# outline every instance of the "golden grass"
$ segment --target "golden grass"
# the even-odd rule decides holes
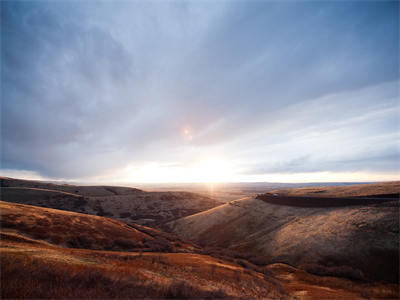
[[[129,226],[121,222],[105,218],[30,206],[0,202],[1,227],[1,299],[54,298],[65,299],[90,299],[135,298],[144,299],[177,298],[181,299],[216,298],[289,299],[294,296],[301,299],[356,298],[390,298],[396,295],[396,285],[380,284],[371,284],[330,277],[316,276],[282,264],[266,267],[253,265],[243,257],[222,249],[203,250],[203,254],[193,252],[199,250],[194,246],[175,240],[173,236],[160,231],[138,225]],[[121,238],[126,238],[125,242],[134,241],[139,248],[134,251],[119,251],[126,246]],[[83,235],[87,240],[80,240],[78,246],[67,242]],[[164,253],[157,251],[163,244],[168,245],[169,253]],[[262,260],[253,262],[263,265]],[[55,241],[52,237],[57,237],[61,241]],[[113,245],[110,249],[107,245]]]
[[[171,252],[182,251],[191,252],[195,247],[178,240],[174,236],[139,225],[129,225],[112,219],[25,205],[0,202],[1,227],[2,277],[2,298],[86,298],[90,299],[101,298],[224,298],[228,297],[241,298],[247,296],[254,298],[281,298],[285,294],[281,286],[272,278],[252,270],[248,270],[236,264],[206,255],[191,253],[162,253],[158,251],[167,251]],[[138,249],[129,251],[129,247]],[[245,290],[239,282],[245,284]]]
[[[239,266],[204,255],[189,253],[139,253],[60,248],[56,246],[36,244],[27,244],[14,241],[2,241],[1,249],[2,255],[2,298],[60,298],[64,299],[81,298],[89,299],[104,298],[234,298],[284,298],[284,290],[271,278],[266,278],[261,274],[251,271],[247,271]]]
[[[275,264],[268,266],[268,268],[284,286],[287,291],[292,294],[301,299],[399,299],[399,284],[378,283],[353,281],[347,279],[328,276],[316,276],[299,269],[283,264]]]
[[[267,193],[273,194],[275,193],[281,196],[287,196],[328,197],[352,197],[371,196],[375,195],[396,194],[400,194],[400,181],[394,181],[392,182],[379,183],[369,184],[364,184],[344,186],[327,186],[307,187],[303,188],[281,189],[272,190]]]

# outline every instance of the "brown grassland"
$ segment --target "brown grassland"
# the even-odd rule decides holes
[[[330,244],[334,237],[344,248],[337,255],[348,249],[354,241],[367,241],[365,245],[352,246],[353,251],[363,251],[368,243],[382,242],[384,257],[378,253],[374,259],[377,278],[384,278],[383,272],[394,270],[387,263],[396,263],[396,255],[388,256],[392,248],[393,235],[398,228],[398,222],[393,221],[393,216],[398,216],[398,206],[380,204],[359,208],[302,208],[269,204],[254,197],[229,203],[171,224],[178,235],[138,224],[95,215],[15,203],[0,201],[1,299],[10,299],[215,299],[399,299],[399,285],[394,282],[371,279],[360,271],[358,265],[329,263],[313,263],[319,252],[331,250],[317,247]],[[62,209],[64,204],[74,210],[75,201],[82,201],[82,194],[46,190],[47,199],[36,198],[42,191],[42,187],[23,188],[34,201],[56,201]],[[80,191],[99,193],[112,193],[117,191],[106,187],[87,187]],[[290,263],[296,256],[300,252],[305,263],[298,265]],[[362,195],[361,189],[355,194],[349,190],[342,192],[343,198]],[[117,193],[139,193],[135,189],[120,189]],[[286,197],[302,197],[301,192],[289,192]],[[9,190],[14,198],[6,201],[19,199],[21,193]],[[299,232],[302,238],[297,240],[295,249],[291,246]],[[387,194],[398,191],[392,186],[386,188]],[[272,249],[280,255],[274,258],[268,253]],[[320,193],[310,189],[306,192],[320,197]],[[351,235],[343,234],[349,228]],[[370,189],[368,196],[376,190]]]
[[[9,202],[39,206],[108,217],[126,222],[134,222],[138,224],[154,226],[159,226],[166,222],[177,219],[218,206],[221,203],[209,197],[195,193],[177,191],[177,192],[166,191],[160,192],[152,192],[144,191],[134,188],[114,186],[81,186],[66,184],[56,184],[44,182],[0,177],[0,192],[1,200]]]
[[[337,198],[354,197],[366,197],[388,195],[398,195],[400,191],[400,181],[392,181],[394,182],[375,183],[369,184],[365,184],[342,186],[325,186],[296,188],[286,189],[275,189],[268,192],[270,195],[275,193],[281,196],[322,197],[333,197]]]
[[[160,243],[154,242],[161,236],[153,237],[129,226],[124,227],[122,222],[104,218],[10,203],[1,202],[2,237],[1,241],[2,261],[2,298],[186,298],[241,298],[246,295],[253,298],[283,298],[286,294],[281,285],[270,275],[263,274],[254,270],[247,269],[235,263],[196,253],[190,250],[192,247],[180,241],[164,241],[171,246],[160,249]],[[121,245],[111,248],[115,251],[95,250],[107,238],[111,239],[105,245],[113,245],[116,240],[129,237],[137,242],[135,251],[121,251]],[[38,220],[47,220],[48,236],[43,236],[41,225],[37,226]],[[87,239],[84,244],[78,244],[79,248],[69,242],[73,236]],[[156,236],[157,232],[145,227],[144,230]],[[65,226],[59,226],[59,218],[65,218],[64,222]],[[81,224],[89,224],[85,229]],[[27,213],[21,214],[25,208]],[[97,232],[91,225],[95,225]]]

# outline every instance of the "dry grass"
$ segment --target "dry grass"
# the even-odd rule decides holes
[[[0,207],[1,225],[3,229],[9,231],[14,230],[26,236],[66,247],[73,248],[100,250],[129,251],[145,251],[168,252],[190,251],[195,247],[182,241],[175,236],[155,229],[135,224],[127,224],[116,220],[95,216],[26,205],[15,204],[0,201]]]
[[[166,222],[180,218],[215,207],[220,203],[209,197],[194,193],[184,192],[148,192],[133,188],[112,186],[80,186],[64,184],[56,184],[37,181],[22,180],[9,178],[0,177],[1,195],[3,201],[32,205],[90,214],[100,216],[109,217],[127,222],[132,221],[143,225],[160,226]]]
[[[11,203],[0,202],[1,214],[2,298],[86,298],[90,299],[103,298],[244,298],[281,298],[286,294],[281,286],[269,275],[262,274],[255,269],[244,268],[235,263],[195,253],[171,253],[172,251],[191,252],[194,247],[176,239],[173,235],[138,225],[128,225],[111,219]],[[120,252],[127,249],[131,252]],[[239,282],[245,284],[245,288]]]
[[[136,253],[101,251],[81,249],[70,249],[42,244],[29,244],[12,241],[2,240],[2,298],[60,298],[64,299],[83,298],[87,299],[106,298],[182,298],[186,299],[201,298],[205,299],[224,298],[283,298],[285,293],[281,286],[271,277],[266,277],[256,272],[246,270],[236,265],[214,259],[208,256],[189,253]]]
[[[394,206],[353,206],[345,207],[311,208],[275,205],[253,198],[243,198],[207,211],[169,223],[169,229],[183,239],[188,239],[202,246],[217,247],[233,250],[252,256],[247,258],[258,264],[263,260],[264,264],[281,262],[298,267],[308,264],[318,264],[323,265],[326,260],[332,260],[335,266],[345,266],[360,270],[367,279],[374,281],[384,280],[393,283],[398,282],[398,260],[399,209]]]
[[[76,265],[57,262],[51,262],[25,256],[14,256],[1,257],[2,276],[1,281],[1,293],[2,299],[105,299],[118,298],[123,299],[168,298],[191,299],[195,298],[210,299],[229,297],[221,289],[208,291],[194,286],[184,281],[172,281],[166,285],[160,285],[142,277],[140,273],[130,269],[118,267],[114,270],[88,265]]]
[[[186,299],[201,298],[254,298],[273,299],[297,297],[301,299],[356,298],[391,298],[398,297],[398,285],[360,282],[331,277],[326,275],[348,276],[354,279],[354,270],[347,268],[338,268],[333,265],[319,266],[311,271],[325,276],[316,276],[301,270],[281,264],[266,266],[271,256],[252,257],[222,247],[203,249],[178,239],[173,235],[154,229],[135,224],[127,224],[111,219],[37,207],[0,202],[1,227],[1,286],[2,298],[34,298],[89,299],[132,298],[149,299],[172,298]],[[381,235],[393,227],[389,217],[383,227],[375,228],[371,227],[382,223],[368,223],[368,230],[382,230]],[[247,229],[256,228],[253,217],[246,223]],[[242,215],[235,220],[243,222]],[[319,220],[312,219],[313,224],[318,224]],[[376,216],[377,220],[384,220],[380,216]],[[295,226],[295,222],[291,222],[291,226]],[[300,224],[295,228],[301,228]]]
[[[0,206],[1,224],[2,228],[13,229],[36,239],[45,240],[55,244],[67,246],[75,248],[100,249],[117,249],[121,250],[129,248],[135,248],[137,244],[139,246],[146,240],[151,240],[152,238],[146,234],[128,226],[121,222],[115,220],[70,212],[4,202],[0,202]],[[130,246],[122,242],[125,240],[130,240]]]
[[[283,264],[273,264],[267,267],[284,286],[289,293],[292,294],[301,299],[399,299],[399,284],[373,283],[363,282],[328,276],[315,276],[302,270]]]
[[[142,192],[141,190],[133,188],[126,187],[108,186],[80,186],[68,184],[59,184],[43,182],[44,181],[24,180],[4,177],[0,177],[0,186],[3,187],[28,188],[44,189],[46,190],[59,191],[78,195],[92,197],[90,196],[102,196],[125,195],[130,195]]]
[[[389,195],[390,197],[394,197],[400,193],[400,181],[395,181],[393,182],[380,183],[370,184],[366,184],[343,186],[332,186],[324,187],[320,186],[316,187],[296,188],[288,189],[277,189],[268,192],[271,194],[277,194],[281,196],[291,196],[314,197],[361,197],[376,196]]]

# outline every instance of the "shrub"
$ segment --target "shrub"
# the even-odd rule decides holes
[[[128,240],[130,239],[126,239],[120,238],[122,239],[118,239],[114,240],[113,245],[116,247],[124,249],[131,249],[140,247],[141,245],[136,242],[137,241]]]
[[[46,219],[39,218],[37,219],[36,220],[36,224],[40,226],[49,226],[52,224]]]
[[[49,234],[48,230],[42,227],[34,227],[29,231],[31,231],[30,234],[31,234],[33,238],[38,239],[44,239],[48,238]]]
[[[182,242],[178,241],[176,241],[175,244],[176,247],[182,247],[183,246]]]
[[[271,260],[269,256],[256,256],[258,257],[253,257],[249,258],[249,261],[254,264],[258,266],[264,266],[269,264]]]
[[[305,270],[310,273],[321,276],[327,276],[342,277],[355,280],[363,280],[364,278],[363,272],[357,269],[355,269],[349,266],[344,265],[340,266],[324,266],[316,264],[308,264],[304,266]]]
[[[125,213],[120,213],[120,218],[127,218],[132,216],[133,215],[129,212],[123,212]]]
[[[265,278],[270,277],[274,277],[274,276],[273,272],[269,270],[266,266],[262,267],[257,267],[256,271],[265,275]]]
[[[72,237],[66,242],[68,247],[74,248],[78,248],[91,249],[92,247],[92,243],[90,239],[88,237],[84,236],[79,236],[75,237]]]
[[[239,259],[241,260],[236,260],[237,263],[244,268],[248,269],[257,270],[257,267],[256,267],[247,261],[245,260]]]
[[[150,251],[157,252],[171,252],[173,249],[172,245],[164,238],[162,237],[158,237],[151,240],[147,240],[144,242],[144,246],[149,248]]]
[[[0,226],[3,228],[12,228],[16,227],[15,221],[8,219],[3,218],[1,221]]]
[[[49,238],[51,242],[58,245],[63,243],[64,242],[64,238],[61,236],[53,235],[52,234]]]
[[[88,201],[83,198],[85,197],[78,197],[78,199],[76,199],[73,203],[73,208],[76,209],[80,208],[88,204]]]

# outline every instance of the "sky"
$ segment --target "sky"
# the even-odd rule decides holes
[[[375,181],[400,180],[399,25],[399,1],[225,1],[1,1],[1,162],[0,175],[24,178],[100,182],[232,182],[247,181],[292,182],[327,181]]]

